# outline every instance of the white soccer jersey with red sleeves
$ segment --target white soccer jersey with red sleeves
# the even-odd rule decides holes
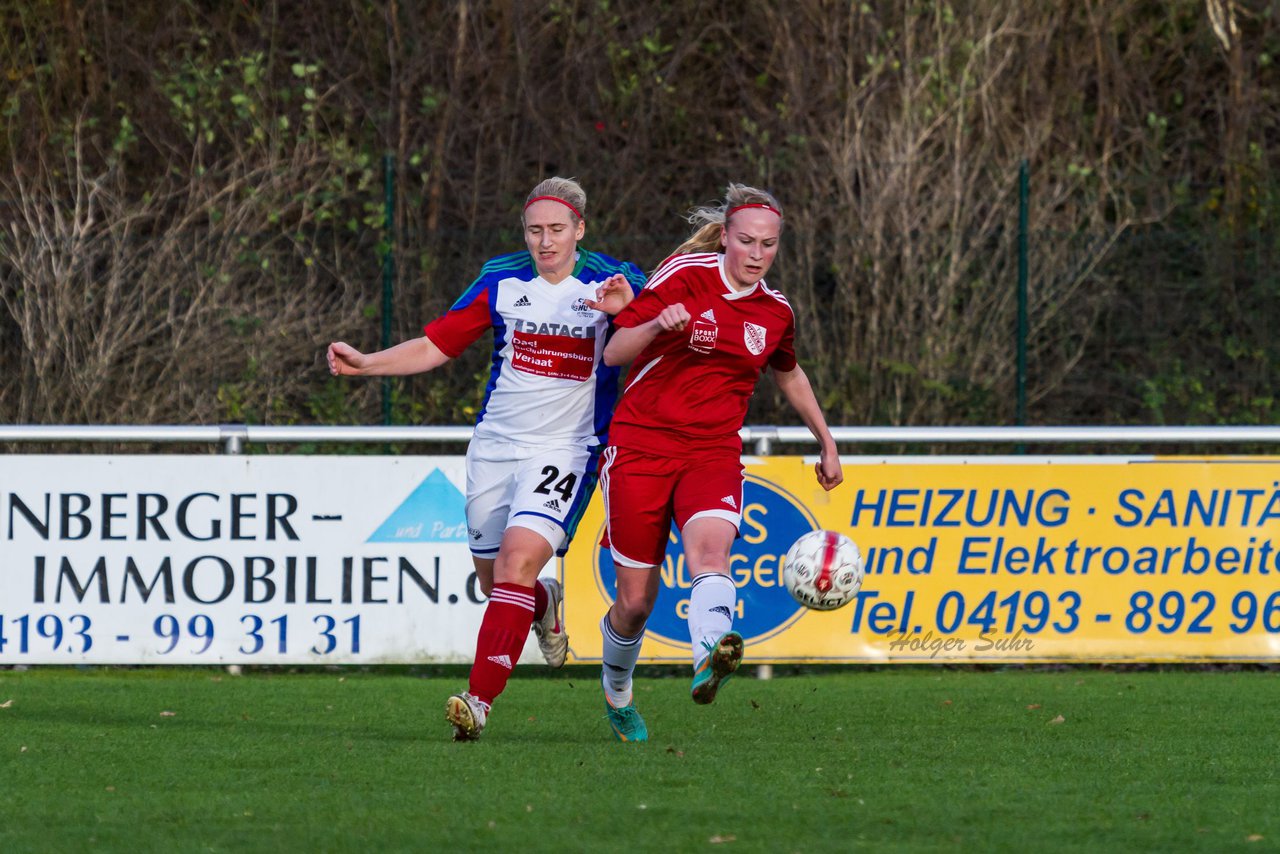
[[[661,333],[635,358],[613,420],[611,444],[633,447],[661,456],[685,456],[691,451],[741,451],[740,431],[758,378],[767,365],[781,372],[795,369],[793,310],[784,297],[761,281],[746,291],[736,291],[728,282],[720,253],[689,253],[666,259],[642,292],[614,320],[618,327],[635,327],[655,318],[667,306],[682,302],[692,319],[681,332]]]
[[[572,274],[556,285],[541,278],[528,251],[495,257],[484,264],[479,276],[446,313],[424,327],[425,335],[448,356],[456,357],[490,327],[494,332],[491,373],[476,425],[476,436],[529,444],[567,444],[598,445],[606,441],[610,415],[617,395],[618,369],[605,366],[601,358],[612,319],[607,314],[587,307],[583,300],[594,299],[597,286],[616,273],[624,274],[636,292],[644,286],[644,276],[635,265],[581,249]]]

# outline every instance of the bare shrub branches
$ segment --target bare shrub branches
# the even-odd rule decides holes
[[[1274,128],[1280,126],[1274,18],[1228,0],[923,3],[749,0],[739,4],[548,2],[526,3],[198,4],[185,0],[140,10],[110,0],[85,6],[25,4],[0,33],[13,86],[4,98],[6,165],[0,172],[0,353],[14,368],[0,379],[0,420],[46,421],[374,420],[380,416],[375,383],[331,388],[315,357],[332,336],[378,346],[381,254],[395,236],[394,339],[415,335],[464,288],[486,256],[519,248],[518,199],[548,174],[577,175],[590,193],[586,244],[652,268],[684,236],[680,214],[738,180],[774,189],[789,211],[783,251],[769,280],[787,292],[801,319],[800,352],[835,423],[1002,423],[1013,420],[1018,164],[1030,162],[1030,399],[1039,422],[1137,418],[1150,408],[1140,388],[1161,386],[1145,330],[1192,328],[1211,316],[1221,352],[1184,340],[1188,363],[1250,358],[1225,400],[1259,398],[1278,360],[1267,336],[1266,289],[1253,280],[1266,266],[1276,209]],[[475,347],[447,372],[395,382],[399,420],[468,421],[487,365]],[[1207,242],[1194,261],[1157,264],[1129,235],[1172,219]],[[393,221],[383,222],[382,156],[395,161]],[[780,398],[765,390],[751,412],[758,422],[787,417]],[[1168,292],[1155,289],[1150,271],[1183,277]],[[1135,365],[1129,374],[1100,370],[1119,354]],[[1168,381],[1205,384],[1190,369]]]

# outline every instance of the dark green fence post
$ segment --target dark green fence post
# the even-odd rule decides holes
[[[1019,218],[1017,244],[1018,260],[1017,303],[1017,426],[1026,425],[1026,408],[1028,316],[1028,217],[1029,195],[1029,162],[1025,159],[1020,163],[1019,176]]]
[[[384,201],[385,205],[383,267],[382,312],[382,327],[381,348],[385,349],[391,346],[391,335],[393,303],[395,228],[394,216],[395,204],[394,162],[391,154],[387,152],[384,156]],[[392,422],[391,377],[384,377],[382,383],[382,402],[383,424],[389,426]]]

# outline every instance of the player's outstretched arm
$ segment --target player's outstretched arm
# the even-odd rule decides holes
[[[628,364],[651,342],[660,334],[684,330],[691,317],[682,303],[675,303],[666,307],[653,319],[634,327],[617,329],[606,346],[604,353],[604,362],[610,366],[618,366]]]
[[[330,343],[327,352],[327,362],[330,373],[336,376],[400,376],[420,373],[432,370],[449,361],[450,357],[443,352],[427,336],[406,341],[384,350],[366,354],[343,342]]]
[[[844,478],[837,448],[808,379],[802,368],[797,365],[793,370],[785,372],[774,371],[777,384],[785,397],[820,444],[819,462],[814,466],[817,480],[824,489],[829,491],[841,483]]]

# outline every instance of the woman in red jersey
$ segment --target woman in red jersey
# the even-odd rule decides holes
[[[808,380],[794,353],[795,318],[786,299],[763,281],[777,253],[783,218],[781,207],[770,193],[732,183],[722,204],[695,210],[689,219],[698,230],[658,268],[643,291],[615,318],[616,333],[603,353],[607,365],[632,364],[601,463],[600,479],[608,523],[602,545],[609,546],[617,572],[617,598],[602,621],[605,709],[615,736],[624,741],[646,741],[647,728],[633,704],[631,681],[646,622],[654,606],[671,523],[679,528],[692,581],[688,620],[694,659],[692,699],[706,705],[741,662],[744,640],[731,628],[737,593],[729,574],[729,555],[741,521],[743,471],[740,433],[759,374],[771,367],[780,390],[821,445],[815,476],[824,490],[834,489],[843,477],[837,449]]]

